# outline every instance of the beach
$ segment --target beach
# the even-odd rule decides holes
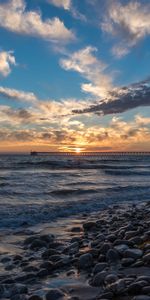
[[[65,160],[25,156],[10,157],[5,160],[1,156],[1,192],[0,197],[1,201],[0,240],[0,299],[21,300],[75,300],[121,299],[150,300],[150,208],[149,195],[150,157],[127,157],[125,161],[121,158],[97,159],[82,158]]]
[[[150,225],[150,202],[137,205],[115,205],[90,216],[83,216],[82,221],[74,222],[73,227],[65,226],[64,235],[52,234],[52,227],[48,228],[48,224],[39,232],[27,229],[18,230],[15,234],[17,239],[12,240],[13,249],[18,248],[18,252],[5,253],[1,253],[1,266],[4,270],[0,277],[1,299],[25,299],[36,300],[75,299],[91,300],[106,299],[125,299],[146,300],[150,299],[150,233],[149,229]]]

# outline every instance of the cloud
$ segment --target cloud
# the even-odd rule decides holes
[[[73,113],[77,114],[88,113],[94,113],[100,115],[106,115],[113,114],[122,113],[128,110],[133,109],[137,107],[144,106],[150,106],[150,79],[147,79],[149,80],[139,82],[131,85],[120,88],[115,88],[110,91],[109,92],[108,97],[100,101],[101,102],[95,105],[92,105],[82,110],[76,109],[78,110],[73,110]]]
[[[40,13],[35,11],[26,11],[26,6],[24,0],[10,0],[5,3],[0,5],[0,26],[10,31],[21,34],[31,36],[42,38],[42,39],[55,42],[58,41],[66,42],[75,38],[74,33],[70,30],[66,28],[64,24],[60,19],[56,17],[52,19],[48,19],[43,21]]]
[[[33,94],[35,93],[30,92],[26,92],[14,89],[12,89],[5,87],[0,86],[0,97],[2,97],[12,100],[23,101],[28,102],[32,102],[30,103],[38,101],[38,98]]]
[[[103,126],[98,125],[87,127],[80,128],[80,130],[69,128],[62,127],[56,128],[48,126],[47,128],[42,126],[33,128],[6,128],[1,125],[0,134],[0,138],[1,142],[5,142],[5,145],[13,146],[15,141],[16,147],[23,145],[28,147],[29,151],[31,149],[31,145],[35,147],[48,147],[49,151],[53,149],[56,150],[65,150],[63,151],[74,150],[77,146],[85,150],[96,150],[94,151],[103,150],[112,150],[117,151],[134,149],[139,150],[149,149],[150,135],[150,129],[147,123],[142,128],[137,119],[138,117],[137,115],[133,120],[127,122],[120,118],[114,117],[112,119],[107,125]],[[147,118],[141,117],[145,123]]]
[[[76,19],[78,19],[82,21],[87,21],[86,16],[79,12],[73,5],[73,1],[71,0],[48,0],[49,3],[52,4],[57,7],[62,8],[70,12],[72,16]]]
[[[129,52],[131,48],[135,46],[144,38],[150,34],[150,3],[144,3],[137,1],[130,1],[127,3],[122,4],[121,2],[117,1],[110,1],[110,4],[108,8],[108,14],[104,18],[104,20],[101,25],[102,30],[108,33],[117,38],[120,42],[112,49],[114,56],[121,57],[125,55]]]
[[[71,7],[71,0],[48,0],[48,2],[58,7],[61,7],[65,9],[65,10],[69,10]]]
[[[13,56],[13,51],[0,51],[0,74],[5,77],[7,77],[11,72],[11,66],[16,65],[16,61],[14,55]]]
[[[112,79],[111,75],[107,75],[104,73],[107,68],[107,65],[103,62],[98,59],[94,54],[97,52],[97,48],[90,46],[87,47],[73,53],[69,54],[67,58],[61,59],[60,62],[61,67],[68,71],[72,70],[77,72],[81,74],[81,76],[85,78],[89,81],[92,81],[89,83],[85,83],[81,85],[82,91],[87,92],[100,97],[104,97],[107,93],[107,90],[110,89],[112,83]]]

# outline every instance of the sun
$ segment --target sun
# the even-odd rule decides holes
[[[77,153],[81,153],[81,148],[75,148],[75,152]]]

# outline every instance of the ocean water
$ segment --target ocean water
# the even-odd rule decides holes
[[[39,225],[45,222],[52,222],[56,221],[60,218],[69,218],[80,214],[93,212],[106,207],[111,204],[126,202],[146,201],[150,199],[150,156],[129,156],[122,157],[118,156],[100,157],[88,157],[76,156],[68,157],[46,156],[14,155],[0,155],[0,229],[7,228],[15,229],[24,225]]]

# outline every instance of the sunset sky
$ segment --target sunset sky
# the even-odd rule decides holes
[[[11,151],[15,152],[36,150],[41,151],[72,151],[76,150],[93,151],[129,151],[136,150],[146,151],[150,150],[150,0],[137,1],[127,0],[18,0],[0,0],[0,152]]]

